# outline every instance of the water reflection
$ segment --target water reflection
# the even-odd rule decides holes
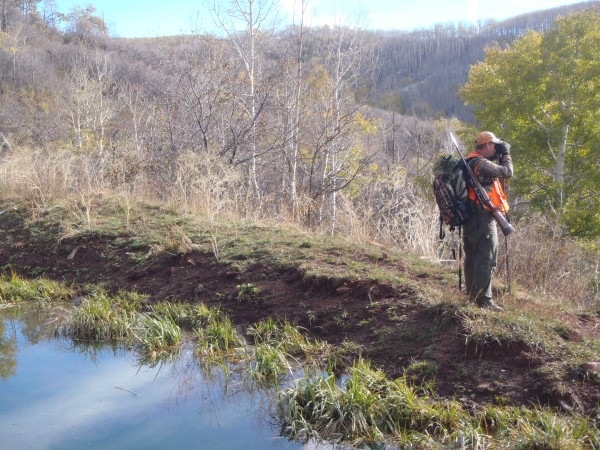
[[[11,376],[15,375],[16,371],[17,361],[16,357],[17,353],[17,345],[15,337],[16,333],[14,329],[12,333],[7,333],[7,323],[0,319],[0,378],[5,380]]]
[[[22,315],[0,311],[0,319],[0,374],[0,432],[2,448],[37,449],[77,449],[81,448],[148,449],[225,448],[229,449],[306,448],[329,448],[289,441],[280,437],[272,419],[275,391],[248,385],[240,370],[224,372],[217,366],[206,367],[193,357],[193,349],[184,345],[176,355],[160,355],[148,358],[121,348],[85,344],[62,338],[49,338],[49,331],[38,313]]]

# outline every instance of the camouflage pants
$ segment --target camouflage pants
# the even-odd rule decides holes
[[[463,227],[463,237],[465,257],[464,267],[466,291],[469,299],[481,305],[492,300],[492,276],[496,268],[498,248],[498,236],[495,221],[491,213],[484,211],[478,211]]]

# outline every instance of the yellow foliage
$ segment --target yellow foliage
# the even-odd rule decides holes
[[[358,130],[368,135],[373,135],[377,133],[379,128],[378,126],[380,122],[376,119],[369,119],[359,112],[355,114],[354,121],[357,126]]]

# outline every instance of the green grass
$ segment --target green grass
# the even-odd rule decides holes
[[[74,310],[67,323],[61,326],[61,333],[76,340],[103,341],[116,341],[129,339],[133,336],[136,323],[136,317],[133,312],[121,307],[111,301],[111,297],[104,295],[98,295],[84,300],[80,307]]]
[[[137,337],[145,350],[150,351],[168,350],[179,345],[182,337],[181,328],[169,317],[153,314],[145,314],[141,316],[140,325],[141,332]]]
[[[206,326],[197,331],[198,342],[197,345],[197,353],[208,356],[216,356],[221,355],[239,350],[245,351],[245,340],[240,336],[228,317],[225,316],[217,320],[209,322]]]
[[[553,322],[547,318],[526,311],[522,312],[509,312],[502,314],[495,314],[487,310],[476,308],[466,308],[460,314],[461,325],[465,333],[467,343],[472,343],[480,351],[495,347],[513,348],[518,346],[529,351],[557,356],[564,344],[564,340]]]
[[[9,275],[5,274],[0,277],[0,304],[18,304],[24,302],[46,302],[50,303],[70,300],[75,294],[75,290],[71,287],[59,282],[44,278],[26,279],[21,277],[14,272]]]
[[[448,431],[450,424],[463,422],[467,415],[454,404],[442,406],[422,397],[401,378],[395,381],[387,380],[383,372],[373,369],[367,363],[360,361],[351,369],[349,377],[343,385],[336,383],[333,375],[310,377],[298,380],[295,385],[281,392],[278,409],[285,431],[294,439],[318,438],[338,442],[349,442],[355,445],[363,445],[370,442],[380,442],[393,433],[406,430],[421,434],[430,434],[438,430]]]
[[[171,320],[181,328],[188,331],[198,331],[210,324],[223,318],[222,312],[217,308],[211,308],[202,303],[198,304],[180,303],[162,302],[152,306],[151,309],[156,316],[163,316]]]
[[[110,259],[113,252],[126,250],[131,261],[138,264],[148,263],[165,255],[180,255],[196,250],[214,254],[216,260],[234,270],[243,271],[247,267],[256,263],[275,268],[295,268],[307,278],[327,278],[340,281],[367,278],[385,283],[402,284],[411,281],[407,274],[421,271],[424,263],[417,258],[399,254],[391,254],[382,262],[378,261],[381,250],[362,246],[352,242],[342,236],[331,236],[247,222],[224,220],[218,222],[208,221],[200,216],[183,216],[171,209],[138,202],[132,204],[126,215],[122,214],[121,206],[106,198],[97,208],[92,229],[86,221],[74,222],[69,209],[60,204],[46,204],[42,220],[32,220],[25,217],[25,207],[16,214],[29,233],[46,242],[60,242],[61,248],[73,246],[73,241],[87,235],[113,236],[115,241],[108,245],[103,258]],[[446,272],[440,268],[427,265],[427,270],[442,274]],[[12,216],[4,219],[13,220]]]
[[[278,385],[280,380],[287,374],[292,374],[291,356],[284,351],[280,346],[274,346],[267,343],[262,343],[255,346],[254,351],[254,360],[248,367],[247,372],[251,378],[259,382],[268,382]]]
[[[236,298],[238,302],[243,303],[248,303],[258,305],[262,304],[265,301],[262,297],[260,288],[255,285],[251,283],[244,283],[236,286]]]
[[[256,345],[265,344],[281,347],[282,350],[292,355],[297,355],[309,352],[317,351],[322,344],[318,342],[310,342],[302,333],[300,328],[286,321],[274,321],[271,317],[248,328],[248,334]]]
[[[75,309],[61,331],[77,340],[120,342],[151,353],[164,353],[178,347],[186,331],[196,338],[197,354],[205,360],[232,355],[249,364],[248,373],[256,380],[279,382],[295,363],[316,364],[332,373],[348,370],[348,381],[342,384],[332,376],[308,376],[281,394],[281,416],[291,437],[303,439],[310,436],[361,445],[379,440],[390,440],[399,447],[428,448],[599,448],[597,418],[559,415],[553,411],[510,407],[500,392],[495,406],[476,416],[454,401],[435,398],[435,380],[444,375],[434,361],[441,329],[457,331],[467,345],[482,361],[477,371],[457,365],[456,376],[462,369],[466,386],[478,376],[490,376],[495,368],[485,366],[487,352],[537,357],[537,365],[527,370],[531,383],[557,394],[568,394],[569,382],[598,383],[597,376],[581,372],[581,363],[600,360],[600,341],[586,336],[579,342],[565,340],[570,331],[539,304],[528,306],[509,296],[504,312],[497,314],[462,304],[462,297],[448,286],[457,284],[454,268],[436,266],[412,256],[392,253],[383,258],[381,249],[358,245],[341,236],[334,237],[239,221],[207,221],[192,215],[183,217],[170,210],[137,203],[128,212],[126,233],[119,230],[120,210],[104,209],[94,215],[93,230],[85,223],[73,223],[67,208],[48,208],[41,220],[24,220],[18,225],[31,234],[32,242],[45,242],[64,250],[78,243],[77,239],[99,235],[115,242],[107,244],[103,258],[110,262],[121,256],[141,265],[196,251],[213,256],[226,272],[237,273],[254,266],[269,268],[262,277],[278,276],[280,268],[296,272],[306,285],[337,287],[341,282],[364,281],[393,287],[400,298],[384,308],[383,324],[370,318],[369,304],[374,314],[387,298],[367,295],[363,290],[350,293],[364,296],[365,315],[343,304],[329,310],[308,302],[302,313],[311,325],[320,326],[335,322],[343,332],[351,337],[357,323],[361,334],[371,333],[370,347],[409,344],[409,348],[422,344],[415,359],[405,366],[405,376],[393,381],[365,363],[355,363],[363,348],[347,339],[335,348],[307,338],[307,333],[289,322],[267,319],[251,326],[246,333],[254,349],[248,349],[245,340],[221,309],[182,302],[165,302],[149,305],[148,297],[131,291],[109,295],[102,286],[85,286],[80,292],[56,282],[40,278],[28,281],[13,274],[0,277],[0,304],[18,304],[28,301],[64,301],[84,292],[82,307]],[[269,300],[257,282],[238,284],[235,295],[237,301],[257,305]],[[411,326],[414,306],[431,311],[432,326]],[[214,297],[225,303],[228,292]],[[442,325],[437,321],[441,317],[448,321]],[[12,219],[7,211],[2,220]],[[306,373],[317,373],[312,366]],[[29,267],[30,273],[42,270]]]
[[[283,376],[292,372],[294,367],[300,368],[300,361],[293,356],[303,356],[306,363],[317,365],[331,353],[331,347],[320,341],[311,341],[303,335],[300,328],[286,321],[275,321],[270,318],[249,327],[247,332],[254,346],[254,361],[247,371],[253,380],[273,382],[277,385]]]
[[[294,385],[280,392],[278,404],[278,415],[286,434],[293,439],[305,440],[311,438],[361,446],[373,444],[377,447],[386,443],[405,448],[500,448],[535,449],[596,448],[600,442],[600,431],[588,418],[575,415],[565,416],[548,409],[505,407],[487,407],[483,413],[469,412],[459,403],[453,400],[441,401],[421,394],[403,378],[388,380],[382,372],[371,368],[366,362],[360,362],[351,368],[349,378],[342,384],[338,383],[333,376],[307,376],[296,381]]]

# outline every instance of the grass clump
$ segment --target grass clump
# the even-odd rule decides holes
[[[181,328],[169,317],[153,314],[143,314],[141,317],[141,332],[138,338],[144,348],[149,351],[165,350],[179,345],[181,341]]]
[[[551,450],[600,448],[600,433],[598,427],[592,421],[587,418],[576,415],[559,415],[551,409],[533,409],[522,407],[507,407],[501,408],[488,406],[479,419],[479,424],[481,431],[495,436],[499,448],[532,449],[547,449]]]
[[[279,347],[285,352],[295,355],[301,354],[316,349],[320,344],[312,343],[301,332],[299,327],[292,324],[287,321],[280,322],[275,321],[270,317],[248,328],[248,333],[256,345],[265,344]]]
[[[248,370],[252,378],[258,381],[271,381],[277,383],[287,373],[291,373],[294,366],[298,366],[299,362],[294,356],[304,355],[307,363],[311,362],[319,365],[320,360],[331,353],[331,347],[325,343],[318,341],[311,342],[307,337],[303,335],[299,327],[286,321],[274,321],[271,317],[248,328],[248,334],[255,347],[254,352],[255,362]]]
[[[149,296],[132,291],[120,291],[112,296],[102,286],[94,285],[88,285],[85,289],[89,292],[83,299],[81,305],[69,314],[65,322],[60,328],[60,333],[74,339],[93,341],[135,341],[136,337],[145,334],[139,331],[143,324],[141,312]]]
[[[245,348],[245,341],[237,332],[228,316],[224,316],[216,320],[212,320],[203,328],[197,331],[198,338],[197,351],[201,354],[209,356],[214,356],[232,351],[241,348]]]
[[[422,397],[402,378],[392,381],[388,380],[382,372],[371,368],[367,362],[359,361],[350,371],[349,377],[343,385],[337,384],[333,375],[299,379],[295,385],[281,392],[278,410],[286,431],[291,437],[305,439],[314,438],[363,445],[370,442],[382,442],[386,437],[395,434],[406,437],[407,433],[417,436],[438,434],[449,435],[453,427],[467,421],[467,415],[457,404],[450,402],[446,404],[437,403]]]
[[[324,440],[361,446],[372,445],[377,448],[391,443],[402,448],[500,448],[533,449],[598,448],[600,436],[597,426],[588,418],[575,415],[563,416],[549,409],[530,409],[523,407],[488,407],[483,413],[469,412],[458,402],[451,400],[434,400],[410,385],[404,377],[389,381],[382,372],[371,368],[367,363],[360,361],[350,371],[349,378],[343,383],[338,383],[333,375],[307,377],[297,380],[294,385],[280,392],[278,407],[278,414],[284,430],[291,439],[306,439]]]
[[[259,287],[251,283],[244,283],[236,286],[236,298],[239,303],[248,303],[258,305],[264,301],[261,297],[261,291]]]
[[[292,372],[292,366],[289,361],[291,357],[279,346],[274,346],[267,343],[261,343],[256,346],[254,350],[254,364],[248,367],[247,372],[251,378],[259,382],[272,382],[277,386],[284,375]]]
[[[513,314],[493,314],[486,310],[468,308],[460,315],[461,325],[464,332],[467,345],[471,345],[479,352],[499,347],[511,348],[511,346],[520,351],[524,350],[551,355],[561,351],[564,340],[556,330],[552,321],[547,318],[539,317],[527,312],[523,312],[517,315]]]
[[[157,316],[163,316],[169,319],[183,329],[189,331],[198,331],[207,326],[215,321],[220,320],[223,316],[221,312],[218,308],[208,308],[205,304],[201,303],[194,305],[187,303],[180,303],[162,302],[152,306],[153,314]]]
[[[405,369],[405,376],[407,380],[415,385],[421,385],[422,389],[426,388],[435,384],[435,380],[439,372],[439,368],[437,364],[431,361],[413,360]]]
[[[104,293],[84,300],[79,308],[76,309],[66,323],[62,328],[62,334],[77,339],[95,341],[114,341],[127,339],[133,336],[136,319],[135,313],[121,306],[118,302],[114,302],[112,298]]]
[[[3,274],[0,278],[0,304],[18,304],[22,302],[36,301],[39,302],[56,302],[70,300],[73,296],[75,291],[70,287],[59,282],[43,278],[31,279],[24,279],[14,272],[9,275]]]

